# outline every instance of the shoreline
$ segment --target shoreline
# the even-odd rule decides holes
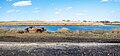
[[[33,26],[31,25],[38,26],[96,26],[105,25],[103,23],[89,22],[69,22],[59,21],[61,22],[53,21],[55,22],[49,21],[43,21],[45,22],[37,21],[20,21],[22,22],[19,21],[17,22],[0,22],[0,26]]]
[[[37,26],[95,26],[108,25],[120,25],[120,23],[112,22],[108,23],[96,22],[82,22],[68,21],[69,22],[65,21],[9,21],[7,22],[0,22],[0,26],[34,26],[32,25]]]

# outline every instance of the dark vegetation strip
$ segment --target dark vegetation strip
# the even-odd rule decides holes
[[[112,39],[98,38],[69,38],[68,36],[68,38],[54,37],[50,38],[52,37],[48,38],[44,38],[46,37],[40,38],[20,38],[12,36],[0,36],[0,41],[3,42],[76,42],[74,43],[83,42],[91,42],[104,43],[120,43],[120,39]]]

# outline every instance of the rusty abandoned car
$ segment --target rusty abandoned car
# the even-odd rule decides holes
[[[25,29],[26,34],[27,33],[41,33],[46,31],[46,29],[44,28],[36,28],[32,26]]]
[[[44,28],[36,28],[32,26],[29,27],[22,31],[18,31],[18,33],[41,33],[46,32],[48,31]]]

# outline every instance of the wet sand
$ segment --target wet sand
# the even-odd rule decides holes
[[[118,43],[74,43],[64,42],[66,43],[62,42],[52,43],[44,42],[38,43],[40,42],[32,43],[28,43],[24,42],[23,44],[23,42],[19,43],[13,42],[0,42],[0,56],[119,56],[120,54],[120,44]]]

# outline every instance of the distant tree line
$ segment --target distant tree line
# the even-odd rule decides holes
[[[84,20],[80,22],[92,22],[103,23],[120,23],[120,21],[111,21],[113,22],[109,21],[105,20],[106,21],[90,21]],[[61,20],[63,21],[70,22],[72,20]],[[80,21],[79,19],[78,21]]]

